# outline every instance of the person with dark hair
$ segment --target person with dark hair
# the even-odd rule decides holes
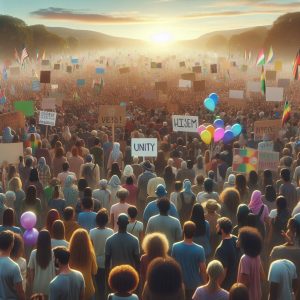
[[[14,233],[10,231],[4,231],[0,233],[0,271],[1,269],[0,276],[0,299],[16,299],[25,300],[25,295],[24,290],[22,284],[22,278],[20,268],[17,263],[10,259],[10,255],[14,245]]]
[[[69,244],[65,239],[65,229],[64,224],[61,220],[57,220],[53,223],[52,227],[51,244],[52,249],[53,248],[58,247],[64,247],[68,248]]]
[[[73,176],[75,180],[77,180],[76,175],[74,172],[69,171],[70,167],[69,163],[68,162],[64,162],[62,165],[62,172],[61,172],[57,175],[57,179],[59,180],[61,186],[64,186],[65,181],[68,176]]]
[[[174,190],[170,195],[170,202],[174,204],[177,210],[178,198],[178,197],[182,189],[183,185],[184,184],[180,181],[176,181],[174,185]]]
[[[291,183],[290,170],[286,168],[281,170],[280,174],[282,181],[282,183],[279,188],[279,194],[286,198],[287,200],[287,207],[290,212],[292,211],[295,206],[296,206],[298,201],[297,196],[297,194],[296,187]]]
[[[242,174],[237,174],[236,176],[235,185],[235,189],[237,189],[240,195],[240,199],[241,203],[249,203],[250,198],[250,194],[249,189],[247,185],[246,177]]]
[[[203,191],[197,194],[196,201],[201,204],[202,203],[210,199],[215,199],[213,200],[219,201],[219,194],[213,190],[214,181],[212,179],[208,178],[207,177],[204,181],[204,191]]]
[[[201,204],[197,203],[193,206],[191,213],[190,221],[191,221],[195,224],[196,228],[195,233],[193,237],[193,242],[203,247],[205,254],[206,259],[210,254],[211,253],[210,236],[210,225],[209,223],[206,219],[205,221],[204,210]]]
[[[195,176],[195,172],[193,168],[193,164],[191,160],[187,160],[189,161],[182,161],[181,163],[181,167],[178,171],[176,177],[176,181],[182,181],[182,182],[187,179],[191,182],[194,182]]]
[[[108,279],[108,284],[113,293],[108,295],[108,300],[137,300],[139,299],[137,295],[133,293],[137,288],[139,283],[139,276],[136,270],[132,266],[128,265],[121,265],[113,268],[110,272]]]
[[[247,227],[247,226],[240,229],[238,237],[238,244],[244,254],[241,258],[239,264],[237,278],[237,282],[245,284],[248,288],[249,292],[249,298],[255,300],[260,300],[262,296],[261,285],[261,281],[265,280],[265,276],[263,268],[260,257],[261,250],[263,245],[262,238],[258,230],[252,227]]]
[[[185,287],[185,292],[186,300],[191,300],[195,290],[199,285],[206,283],[206,276],[205,253],[203,247],[192,242],[196,231],[196,225],[192,221],[184,222],[183,229],[183,234],[184,238],[183,241],[173,244],[171,256],[180,264],[183,275],[183,280]]]
[[[261,198],[263,203],[268,207],[269,211],[270,211],[276,208],[276,201],[275,203],[276,197],[276,192],[275,188],[271,185],[269,185],[265,187],[264,194]]]
[[[102,207],[98,212],[96,216],[96,221],[97,227],[90,230],[89,234],[93,245],[96,257],[97,265],[98,268],[97,273],[95,276],[96,288],[96,296],[100,296],[100,299],[104,299],[105,291],[105,244],[107,239],[114,234],[113,230],[107,227],[109,219],[108,213],[106,209]]]
[[[236,220],[237,218],[237,225],[233,228],[232,233],[233,235],[238,236],[239,230],[241,228],[245,226],[249,226],[249,224],[247,222],[247,218],[250,212],[250,210],[246,204],[240,204],[237,209]]]
[[[104,164],[103,149],[101,145],[100,140],[97,136],[94,140],[94,146],[90,148],[90,154],[93,155],[95,163],[99,166],[100,170],[100,174],[103,174],[104,170]]]
[[[183,280],[181,271],[180,266],[174,259],[170,258],[160,258],[160,257],[153,260],[150,264],[148,268],[147,277],[146,283],[143,290],[142,297],[143,300],[185,300]]]
[[[69,263],[70,256],[70,252],[67,248],[63,247],[57,247],[53,249],[55,261],[55,265],[57,266],[59,274],[50,282],[49,291],[49,300],[63,299],[66,300],[84,300],[84,296],[85,284],[83,276],[81,272],[75,270],[70,268]]]
[[[196,195],[202,191],[203,191],[204,177],[203,175],[197,175],[194,182],[196,183],[193,185],[192,186],[192,192]]]
[[[274,187],[275,187],[275,184],[273,178],[273,174],[271,170],[267,169],[265,169],[263,173],[262,181],[261,186],[261,190],[265,190],[266,186],[270,185]]]
[[[100,209],[101,208],[101,204],[99,200],[94,198],[93,199],[92,193],[93,195],[93,191],[90,187],[86,187],[84,190],[83,194],[83,198],[88,197],[86,198],[91,198],[93,202],[93,211],[97,213]]]
[[[240,199],[240,195],[237,189],[233,188],[225,188],[220,195],[221,208],[220,215],[223,217],[228,217],[232,222],[233,226],[235,226],[237,222],[236,218],[237,210],[241,200]]]
[[[57,177],[59,173],[63,172],[62,171],[62,167],[63,163],[67,162],[67,158],[63,155],[65,155],[64,150],[61,145],[60,147],[56,147],[54,157],[52,160],[52,168],[51,168],[53,172],[52,171],[52,176]]]
[[[82,208],[82,213],[81,211],[78,215],[78,223],[80,226],[88,231],[96,227],[96,212],[93,211],[93,202],[92,198],[86,197],[84,197],[81,202]]]
[[[64,208],[66,207],[66,203],[65,199],[64,199],[60,197],[62,193],[61,193],[59,184],[58,186],[57,184],[54,188],[52,199],[48,202],[48,208],[51,209],[55,209],[59,212],[60,216],[62,216]]]
[[[222,263],[224,270],[225,276],[221,286],[225,289],[229,290],[231,286],[236,280],[239,258],[239,252],[237,246],[237,237],[231,234],[232,228],[232,222],[227,217],[223,217],[218,220],[216,228],[218,234],[221,235],[222,239],[221,243],[219,245],[216,250],[214,258]]]
[[[233,284],[229,291],[229,300],[250,300],[249,296],[249,292],[247,287],[244,284],[240,283],[237,283]]]
[[[137,220],[137,218],[138,212],[136,207],[134,206],[130,206],[127,211],[127,213],[129,217],[129,223],[127,227],[127,231],[138,238],[140,242],[141,240],[142,242],[144,235],[144,227],[143,223]]]
[[[43,230],[39,232],[37,243],[37,248],[31,252],[28,264],[28,283],[30,294],[35,293],[41,293],[47,296],[49,295],[49,285],[51,281],[55,276],[55,269],[53,253],[51,249],[51,238],[50,234],[47,230]]]
[[[167,165],[164,170],[163,175],[164,180],[166,184],[166,188],[169,193],[173,192],[174,188],[175,181],[176,177],[172,168],[172,166],[168,165]]]
[[[107,178],[109,179],[114,175],[118,176],[118,177],[121,181],[122,174],[118,163],[117,162],[113,162],[111,166],[111,168],[112,169],[108,170]]]
[[[167,164],[167,162],[165,158],[164,152],[161,150],[160,149],[157,153],[157,156],[154,162],[155,169],[157,176],[162,177],[164,172],[164,170]]]
[[[68,206],[68,207],[65,208],[63,212],[63,220],[65,228],[65,237],[67,241],[69,241],[74,231],[81,227],[80,226],[75,219],[75,212],[73,207]]]
[[[22,235],[22,232],[20,228],[16,226],[15,225],[15,213],[13,209],[11,208],[6,208],[3,213],[3,220],[2,224],[4,225],[0,225],[0,232],[4,231],[9,230],[15,233]]]
[[[88,154],[85,159],[85,163],[81,165],[80,170],[80,177],[86,179],[87,182],[89,187],[93,189],[95,189],[100,179],[100,169],[98,165],[94,162],[94,159],[92,155]]]
[[[130,176],[126,178],[126,183],[121,186],[127,190],[128,190],[129,194],[126,202],[132,205],[136,206],[137,201],[137,197],[138,189],[136,185],[134,183],[133,176]]]
[[[70,171],[75,173],[76,177],[76,178],[80,178],[80,168],[83,163],[84,165],[84,161],[83,158],[79,155],[78,148],[74,146],[73,148],[72,146],[71,152],[72,156],[68,157],[69,169]]]
[[[150,218],[147,224],[146,230],[145,232],[146,234],[155,232],[159,232],[165,234],[169,242],[170,248],[176,242],[180,240],[182,236],[182,232],[180,223],[178,219],[171,216],[168,213],[170,209],[170,202],[167,198],[162,198],[157,200],[157,206],[159,211],[159,215],[155,215]]]
[[[249,172],[247,185],[249,189],[249,192],[250,194],[255,190],[259,189],[258,180],[258,175],[256,171],[254,170],[253,170]]]

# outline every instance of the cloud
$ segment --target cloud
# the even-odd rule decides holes
[[[97,14],[83,13],[77,10],[70,10],[62,8],[52,7],[48,7],[50,8],[41,9],[34,11],[29,14],[43,19],[71,21],[87,23],[108,24],[126,24],[143,23],[147,23],[153,21],[152,19],[144,17],[139,17],[135,15],[131,14],[122,14],[124,15],[118,14],[115,15],[111,14]]]

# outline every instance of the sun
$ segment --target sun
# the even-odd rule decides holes
[[[170,42],[172,37],[170,33],[164,32],[159,33],[155,34],[151,37],[153,42],[161,44],[165,44],[169,42]]]

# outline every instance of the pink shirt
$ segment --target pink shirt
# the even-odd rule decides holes
[[[137,203],[137,195],[138,189],[136,185],[129,185],[125,184],[123,185],[122,186],[122,187],[128,190],[129,194],[129,195],[126,200],[126,202],[132,205],[136,206],[137,205],[136,201]]]
[[[114,214],[114,230],[115,232],[118,231],[118,227],[117,222],[118,216],[122,213],[128,214],[127,213],[127,211],[130,206],[131,205],[125,202],[126,203],[119,203],[112,205],[110,212],[110,215]]]
[[[261,290],[261,285],[260,266],[261,262],[259,254],[257,257],[253,258],[249,256],[245,255],[243,255],[240,260],[238,271],[237,282],[241,282],[241,275],[244,274],[248,275],[248,279],[249,285],[248,289],[249,291],[249,299],[254,300],[261,300],[262,295]]]

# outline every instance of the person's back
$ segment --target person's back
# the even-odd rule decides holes
[[[96,213],[91,211],[82,211],[84,212],[80,212],[78,216],[78,224],[85,229],[89,231],[90,230],[96,226],[96,222],[95,221],[96,217]]]
[[[297,204],[297,191],[295,186],[290,182],[285,182],[280,186],[279,191],[279,193],[287,199],[287,203],[289,211],[292,211],[293,209]]]

